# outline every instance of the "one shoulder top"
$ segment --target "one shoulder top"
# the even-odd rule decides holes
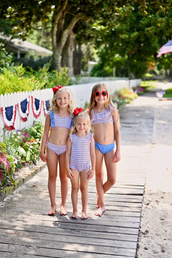
[[[108,107],[111,109],[109,110],[107,109],[100,113],[94,113],[94,109],[92,109],[91,114],[91,122],[94,126],[94,124],[103,123],[113,123],[113,118],[111,112],[113,108],[113,106]]]
[[[50,110],[51,126],[51,127],[62,128],[71,128],[72,117],[71,119],[70,115],[69,115],[65,117],[61,117],[57,115],[59,114],[55,114],[52,110]]]

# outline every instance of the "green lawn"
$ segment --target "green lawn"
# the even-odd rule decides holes
[[[145,90],[149,90],[157,87],[157,81],[142,81],[141,83],[141,87],[145,89]]]
[[[163,97],[168,98],[172,98],[172,88],[170,88],[164,91],[166,92],[163,96]]]

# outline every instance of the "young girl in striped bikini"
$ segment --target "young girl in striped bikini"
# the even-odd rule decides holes
[[[51,109],[46,117],[44,130],[41,143],[40,152],[40,156],[43,161],[47,162],[48,169],[49,173],[48,180],[48,187],[51,204],[51,208],[47,215],[54,216],[56,211],[56,203],[55,199],[56,191],[57,166],[59,161],[59,173],[61,184],[61,196],[60,215],[67,215],[66,205],[66,201],[68,190],[68,181],[65,164],[66,160],[65,158],[66,152],[66,147],[67,141],[70,131],[71,124],[72,118],[72,113],[74,109],[74,101],[73,96],[70,90],[65,87],[59,86],[52,89],[54,94],[52,100]],[[44,151],[46,146],[47,146],[46,151]]]
[[[88,219],[87,213],[88,193],[88,184],[89,180],[93,177],[95,169],[95,144],[94,140],[93,135],[90,134],[90,129],[91,125],[90,118],[87,112],[83,112],[83,108],[76,108],[73,114],[74,118],[73,119],[73,128],[72,133],[69,137],[67,143],[66,159],[67,169],[67,174],[71,181],[72,188],[71,192],[71,196],[73,208],[73,212],[71,218],[76,219],[78,218],[77,209],[78,195],[79,187],[81,191],[82,205],[82,214],[81,219]]]
[[[96,164],[96,185],[98,198],[97,201],[97,208],[99,208],[95,215],[100,216],[104,213],[106,209],[104,199],[104,193],[106,192],[115,184],[116,180],[117,167],[116,163],[121,159],[120,148],[120,139],[119,120],[119,116],[118,111],[114,105],[110,98],[110,93],[108,88],[105,83],[98,83],[93,87],[90,100],[88,112],[91,118],[91,121],[93,125],[95,142]],[[107,180],[104,184],[103,179],[104,175],[103,168],[103,159],[104,159],[107,172]]]

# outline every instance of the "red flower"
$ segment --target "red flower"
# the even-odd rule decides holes
[[[57,91],[64,86],[58,85],[58,87],[54,87],[53,90],[54,95],[56,92]]]
[[[73,114],[74,118],[76,116],[84,110],[82,108],[78,108],[78,107],[74,110]]]
[[[34,139],[30,139],[29,143],[30,141],[31,143],[37,141]]]

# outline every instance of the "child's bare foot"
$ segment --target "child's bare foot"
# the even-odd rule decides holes
[[[96,208],[100,208],[99,199],[97,195],[97,201]]]
[[[82,212],[82,214],[81,219],[84,220],[88,219],[88,217],[86,213],[87,212]]]
[[[60,208],[60,215],[63,216],[67,215],[67,211],[65,207],[65,205],[64,207],[61,203]]]
[[[77,212],[73,212],[71,216],[72,219],[77,219],[78,217],[77,216]]]
[[[48,213],[49,216],[54,216],[56,211],[56,205],[52,207],[51,207],[50,211]]]
[[[94,213],[95,215],[101,217],[102,215],[106,210],[106,208],[104,207],[100,207],[98,211]]]

